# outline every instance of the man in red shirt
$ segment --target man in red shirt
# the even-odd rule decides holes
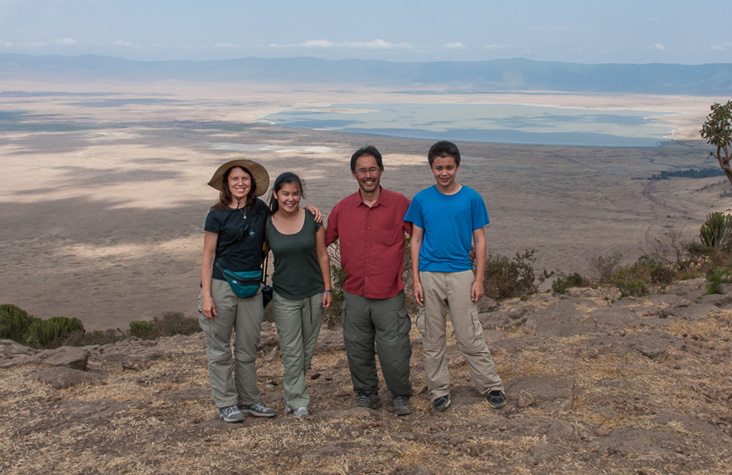
[[[409,380],[411,349],[409,334],[411,322],[404,306],[404,286],[402,278],[405,249],[405,234],[411,234],[411,224],[403,221],[410,201],[402,194],[380,187],[380,179],[383,172],[382,156],[375,146],[365,146],[351,156],[350,169],[360,189],[336,204],[329,215],[325,241],[328,245],[336,240],[340,241],[341,263],[346,275],[343,287],[344,292],[343,327],[344,341],[354,390],[357,395],[356,405],[373,409],[381,407],[375,359],[376,346],[386,385],[392,395],[392,406],[396,415],[407,415],[412,412],[408,401],[413,391]]]

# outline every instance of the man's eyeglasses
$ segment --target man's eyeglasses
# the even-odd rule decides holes
[[[368,174],[372,175],[376,175],[381,171],[379,168],[373,167],[371,168],[360,168],[356,170],[356,173],[361,176],[364,176]]]

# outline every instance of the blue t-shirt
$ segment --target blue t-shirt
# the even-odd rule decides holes
[[[417,193],[412,201],[404,219],[423,229],[424,233],[419,256],[419,270],[431,272],[459,272],[472,269],[471,254],[473,231],[482,228],[490,223],[485,204],[479,193],[470,187],[464,186],[456,193],[452,195],[441,194],[434,185]]]

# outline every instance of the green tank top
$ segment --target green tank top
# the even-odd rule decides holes
[[[311,213],[305,211],[304,223],[300,231],[290,235],[280,233],[272,223],[270,217],[267,222],[266,237],[274,256],[274,271],[272,275],[273,289],[284,298],[293,300],[305,298],[323,292],[324,286],[317,258],[315,233],[321,225],[315,222]]]

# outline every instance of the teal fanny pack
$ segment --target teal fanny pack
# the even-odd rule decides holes
[[[260,269],[245,271],[233,271],[221,268],[221,272],[235,294],[240,298],[249,298],[255,296],[260,288],[262,276],[262,270]]]

